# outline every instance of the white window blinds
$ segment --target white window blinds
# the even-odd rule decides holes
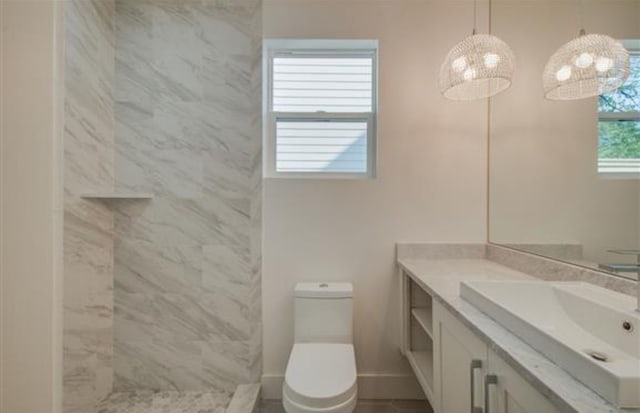
[[[282,172],[327,172],[350,173],[367,173],[367,123],[355,121],[319,121],[311,120],[299,121],[277,120],[277,137],[276,170]]]
[[[315,41],[310,47],[302,41],[297,41],[298,45],[302,44],[305,48],[276,50],[271,52],[269,63],[269,111],[268,128],[271,135],[271,147],[267,144],[267,150],[271,151],[271,172],[276,176],[301,176],[336,175],[348,177],[353,175],[372,176],[375,163],[376,48],[357,49],[323,48]],[[331,41],[333,46],[340,41]],[[351,41],[345,41],[346,47]]]
[[[273,61],[273,110],[277,112],[308,112],[361,113],[372,112],[373,74],[373,57],[350,58],[282,57],[276,57]]]

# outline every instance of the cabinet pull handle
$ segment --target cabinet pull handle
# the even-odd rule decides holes
[[[485,376],[484,391],[484,397],[485,409],[484,413],[490,413],[490,399],[489,394],[490,386],[492,385],[496,385],[498,382],[498,377],[494,374],[489,374]]]
[[[478,359],[473,359],[470,364],[470,413],[482,413],[482,408],[475,406],[475,370],[482,368],[482,361]]]

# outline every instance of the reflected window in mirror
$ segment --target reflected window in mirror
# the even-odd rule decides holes
[[[598,105],[599,116],[598,129],[599,134],[598,157],[598,173],[602,176],[614,178],[631,178],[640,179],[640,40],[623,42],[630,52],[630,74],[628,79],[622,87],[612,93],[600,95]]]

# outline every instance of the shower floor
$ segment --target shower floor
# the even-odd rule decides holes
[[[172,391],[138,391],[132,392],[113,393],[98,405],[97,413],[224,413],[231,399],[232,393],[216,391],[207,392],[197,391],[186,392]]]

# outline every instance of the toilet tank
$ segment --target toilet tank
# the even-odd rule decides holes
[[[295,342],[352,343],[353,339],[352,331],[353,315],[352,301],[353,289],[351,283],[298,283],[295,288],[294,295],[294,332]]]

